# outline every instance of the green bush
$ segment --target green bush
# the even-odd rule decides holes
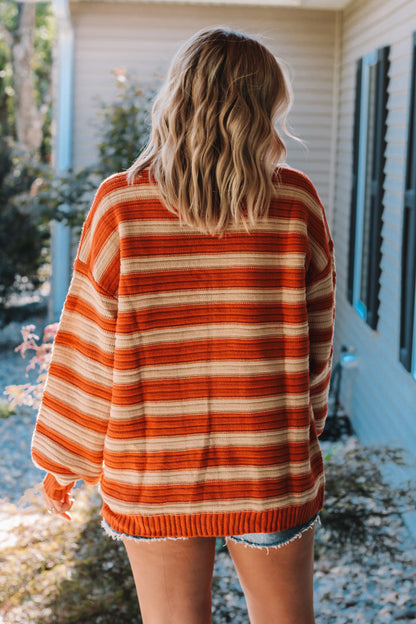
[[[150,110],[154,93],[152,89],[142,89],[133,83],[129,83],[124,70],[120,69],[115,72],[117,80],[117,94],[114,102],[101,104],[99,114],[99,131],[100,141],[98,146],[99,152],[98,170],[101,175],[108,176],[115,172],[127,169],[144,149],[148,141],[151,124]]]
[[[0,233],[0,326],[6,305],[11,293],[21,289],[29,284],[36,287],[40,284],[39,270],[45,260],[45,250],[49,237],[48,228],[44,226],[36,214],[26,210],[26,198],[36,178],[36,166],[23,156],[13,153],[13,147],[4,139],[0,137],[0,220],[1,224]]]
[[[116,172],[126,170],[145,147],[149,138],[151,101],[154,93],[150,90],[144,90],[119,78],[125,78],[123,70],[117,70],[117,96],[113,102],[101,104],[97,114],[98,154],[98,160],[96,164],[76,172],[71,169],[59,175],[50,167],[43,165],[38,172],[38,184],[36,194],[28,200],[32,211],[41,215],[44,221],[56,220],[64,222],[71,227],[80,228],[91,203],[93,192],[102,179]]]

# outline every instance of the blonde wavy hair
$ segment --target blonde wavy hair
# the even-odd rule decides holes
[[[286,148],[275,126],[279,119],[286,135],[285,121],[292,102],[292,92],[283,68],[270,51],[256,40],[246,35],[222,28],[199,31],[179,50],[172,62],[167,79],[155,101],[152,112],[152,131],[148,146],[128,171],[128,179],[131,184],[145,168],[158,185],[167,208],[179,216],[180,222],[212,235],[220,235],[232,225],[244,226],[247,230],[267,215],[270,200],[275,190],[277,165],[286,155]]]

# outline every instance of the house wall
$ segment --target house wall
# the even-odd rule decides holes
[[[344,375],[344,399],[350,406],[354,429],[365,443],[390,443],[399,445],[416,455],[416,384],[399,360],[401,265],[402,228],[411,72],[411,46],[412,34],[416,29],[416,5],[414,0],[354,0],[343,12],[337,154],[334,233],[338,269],[336,339],[335,352],[337,358],[342,344],[355,348],[358,358],[358,370]],[[390,45],[389,95],[388,102],[384,208],[382,234],[382,268],[378,330],[374,331],[359,317],[347,300],[347,282],[350,197],[352,181],[352,144],[354,109],[356,59],[384,45]],[[350,384],[351,394],[346,398],[345,392]]]
[[[110,71],[122,67],[141,84],[160,82],[164,76],[172,56],[180,44],[201,28],[222,24],[250,33],[259,34],[264,42],[278,55],[288,62],[293,79],[295,95],[295,104],[289,121],[293,132],[306,142],[307,150],[289,139],[288,163],[305,171],[316,185],[330,214],[332,210],[334,147],[334,111],[337,13],[330,11],[248,7],[162,5],[125,2],[75,2],[70,5],[75,34],[74,166],[80,167],[90,164],[95,158],[94,146],[97,141],[97,113],[99,101],[113,101],[116,81]]]

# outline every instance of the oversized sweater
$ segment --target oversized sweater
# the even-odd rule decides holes
[[[318,437],[323,430],[326,415],[332,351],[335,276],[332,241],[323,209],[312,183],[299,171],[281,167],[267,218],[249,231],[233,226],[220,238],[185,227],[164,205],[157,186],[144,171],[134,185],[128,185],[125,173],[114,175],[101,184],[83,229],[69,292],[64,306],[33,439],[32,454],[35,464],[48,472],[44,485],[50,497],[58,499],[79,479],[100,484],[103,517],[116,532],[147,537],[182,536],[214,536],[283,530],[307,521],[323,507],[324,473]]]

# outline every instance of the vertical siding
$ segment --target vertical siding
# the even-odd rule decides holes
[[[307,150],[292,140],[288,141],[288,163],[306,172],[316,185],[329,212],[331,164],[331,146],[333,142],[333,92],[336,14],[332,11],[244,7],[163,5],[115,2],[73,2],[71,6],[76,42],[75,68],[74,162],[76,167],[85,166],[95,159],[94,145],[97,141],[96,118],[97,102],[112,99],[114,95],[114,79],[111,74],[112,69],[123,67],[143,85],[164,76],[172,55],[181,43],[198,30],[204,27],[222,24],[261,36],[262,40],[278,55],[288,62],[293,79],[295,95],[295,104],[289,121],[293,132],[305,141]]]
[[[355,430],[365,442],[396,443],[416,455],[416,384],[399,362],[400,295],[403,199],[404,194],[409,96],[411,73],[411,35],[416,29],[416,5],[414,0],[354,0],[343,13],[337,163],[334,230],[337,256],[338,278],[336,355],[342,344],[355,348],[359,358],[359,369],[353,383],[352,414]],[[347,277],[354,101],[355,63],[358,58],[384,45],[390,45],[390,55],[387,146],[385,173],[385,207],[383,217],[382,268],[380,298],[380,316],[378,330],[374,332],[361,320],[347,301]]]

